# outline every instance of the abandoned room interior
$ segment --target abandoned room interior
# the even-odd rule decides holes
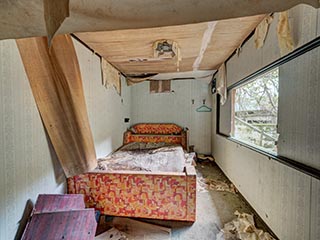
[[[261,1],[217,0],[113,0],[109,1],[97,0],[9,0],[0,3],[0,240],[18,239],[179,240],[197,239],[202,240],[320,240],[320,0]]]

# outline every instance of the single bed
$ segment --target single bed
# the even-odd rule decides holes
[[[109,156],[103,159],[99,159],[98,168],[88,173],[68,178],[68,193],[73,193],[84,194],[85,198],[85,203],[87,207],[93,207],[102,213],[107,215],[158,219],[188,221],[194,222],[196,217],[196,174],[195,169],[192,165],[192,154],[188,154],[186,151],[188,144],[187,131],[175,124],[137,124],[131,127],[128,131],[124,133],[124,145],[118,150]]]

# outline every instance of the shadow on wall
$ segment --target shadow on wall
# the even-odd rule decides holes
[[[66,177],[63,170],[58,158],[55,152],[49,137],[46,130],[45,129],[45,133],[49,150],[52,163],[52,167],[54,172],[55,180],[55,181],[57,185],[61,185],[66,183]],[[33,208],[34,208],[34,204],[31,199],[28,199],[25,206],[24,211],[20,220],[18,223],[19,225],[14,239],[16,240],[20,240],[22,236],[28,221],[31,216]]]
[[[112,140],[112,136],[110,136],[111,134],[106,135],[108,136],[100,136],[101,138],[95,141],[95,149],[97,158],[102,158],[109,154],[114,149],[114,145],[115,145]]]
[[[16,234],[14,240],[20,240],[22,237],[24,230],[26,227],[28,221],[31,216],[32,211],[34,207],[34,206],[33,202],[29,199],[26,203],[24,211],[22,217],[19,222],[19,226]]]
[[[46,137],[48,146],[50,153],[53,168],[55,179],[55,180],[58,185],[63,184],[66,182],[66,177],[64,173],[63,169],[56,154],[54,149],[47,132],[44,126],[45,132]]]

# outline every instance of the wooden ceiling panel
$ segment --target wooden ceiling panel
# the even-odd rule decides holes
[[[151,61],[146,64],[146,62],[130,62],[126,61],[120,62],[113,62],[114,66],[120,71],[128,75],[136,74],[149,73],[159,73],[172,72],[176,72],[177,68],[174,61],[170,60],[164,60],[166,61],[158,62],[151,62]],[[165,69],[163,68],[158,68],[165,65]]]
[[[126,62],[128,61],[120,62],[113,62],[115,67],[120,71],[128,74],[129,75],[135,74],[150,73],[168,73],[177,72],[177,69],[176,62],[172,60],[165,60],[160,62],[158,61],[151,62],[151,61],[146,64],[146,62]],[[187,58],[182,61],[181,60],[179,68],[180,72],[185,72],[190,71],[190,66],[192,66],[194,61],[195,61],[195,58]],[[163,68],[159,68],[159,66],[163,66]]]
[[[201,48],[203,48],[203,37],[208,28],[209,24],[206,22],[203,23],[155,28],[128,30],[122,30],[102,32],[78,33],[75,35],[84,42],[91,48],[102,56],[119,70],[125,74],[154,73],[166,73],[177,72],[177,66],[176,59],[155,59],[153,55],[153,45],[155,41],[163,39],[172,40],[178,44],[181,55],[181,60],[179,66],[180,72],[192,71],[194,63],[198,56]],[[199,66],[199,70],[212,70],[220,66],[254,29],[261,21],[264,17],[263,15],[218,21],[214,27],[210,42],[206,48]]]
[[[259,16],[246,17],[235,19],[223,20],[218,22],[212,35],[211,42],[208,46],[205,53],[199,68],[200,70],[214,69],[220,66],[242,43],[255,28],[261,22],[265,15],[257,15]]]
[[[218,69],[222,63],[227,59],[225,59],[226,53],[226,51],[224,50],[217,50],[214,52],[216,53],[209,56],[204,57],[201,63],[199,70],[207,70]],[[230,51],[229,54],[230,55],[234,52],[232,51]]]

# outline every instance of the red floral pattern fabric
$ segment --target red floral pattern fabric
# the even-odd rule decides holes
[[[175,124],[161,124],[148,123],[144,124],[137,124],[131,127],[129,131],[125,132],[123,142],[125,144],[133,142],[158,143],[162,142],[172,144],[179,144],[185,149],[187,149],[188,145],[187,131],[184,131],[182,128]]]
[[[196,215],[196,176],[176,175],[139,174],[119,173],[89,173],[69,178],[68,179],[68,193],[73,194],[84,194],[86,207],[92,207],[104,214],[109,215],[131,217],[135,217],[170,220],[195,221]]]
[[[116,216],[135,217],[170,220],[195,221],[196,217],[196,174],[188,175],[184,173],[180,175],[160,174],[123,173],[92,172],[68,178],[68,193],[73,194],[84,194],[86,207],[93,207],[98,210],[103,214]],[[132,142],[140,142],[153,143],[164,142],[174,144],[181,144],[184,149],[187,149],[187,132],[180,127],[174,124],[138,124],[133,126],[134,130],[125,132],[124,137],[124,144]]]
[[[131,127],[132,132],[136,134],[180,134],[183,130],[181,127],[175,124],[160,123],[158,124],[143,123],[141,124],[137,124]]]

